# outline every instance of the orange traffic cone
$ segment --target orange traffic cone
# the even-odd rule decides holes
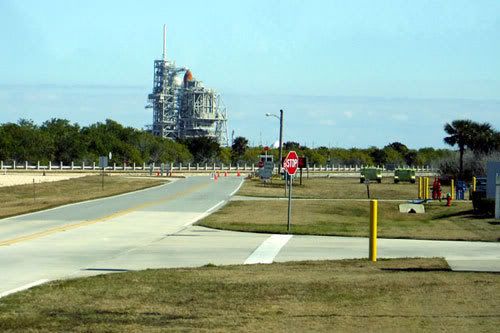
[[[237,177],[240,177],[241,175],[239,170],[237,173]]]
[[[227,177],[228,176],[228,172],[226,172],[228,171],[224,172],[224,177]]]

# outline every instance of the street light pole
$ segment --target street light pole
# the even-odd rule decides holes
[[[282,159],[283,141],[282,143],[283,137],[283,111],[284,110],[280,109],[280,123],[279,142],[279,161],[278,174],[282,173],[281,172],[282,164]]]

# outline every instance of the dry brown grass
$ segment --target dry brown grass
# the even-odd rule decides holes
[[[359,178],[340,178],[317,178],[303,179],[303,186],[299,185],[298,177],[294,181],[292,195],[296,198],[316,198],[339,199],[367,199],[367,194],[366,185],[359,182]],[[418,184],[413,184],[402,182],[398,184],[394,184],[392,178],[383,178],[381,185],[373,181],[370,185],[370,196],[374,199],[386,199],[405,200],[418,198]],[[284,181],[275,179],[269,184],[265,184],[256,178],[246,181],[238,193],[238,195],[264,197],[283,197],[285,193],[284,190]],[[449,192],[449,187],[443,187],[443,193]]]
[[[388,238],[398,238],[491,241],[500,241],[500,226],[493,223],[494,219],[478,218],[472,214],[472,207],[471,202],[456,204],[451,207],[445,207],[444,203],[435,202],[426,205],[426,214],[411,214],[399,213],[398,202],[379,202],[378,236]],[[298,234],[353,236],[368,236],[369,224],[369,202],[350,201],[304,200],[292,200],[292,232]],[[278,233],[287,233],[286,225],[287,219],[287,200],[269,200],[265,201],[232,201],[222,209],[200,221],[199,225],[221,229],[244,231]]]
[[[286,263],[282,264],[212,267],[189,269],[152,270],[105,275],[89,278],[55,282],[0,299],[0,331],[19,332],[34,331],[67,332],[109,332],[212,331],[229,332],[238,331],[259,332],[289,331],[296,332],[392,331],[405,332],[426,331],[497,332],[500,324],[500,275],[488,273],[465,273],[449,271],[446,262],[440,259],[395,259],[371,263],[365,260],[356,260]]]
[[[62,181],[13,186],[7,187],[0,187],[0,201],[2,204],[0,207],[0,218],[36,211],[66,204],[128,192],[162,184],[167,181],[155,178],[135,178],[120,176],[105,176],[104,189],[101,189],[101,176],[94,175],[80,178],[76,178]]]

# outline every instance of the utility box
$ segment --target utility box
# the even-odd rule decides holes
[[[259,177],[264,180],[268,180],[271,179],[274,170],[275,164],[274,166],[273,155],[260,155],[258,164],[259,168],[257,174],[258,172]]]
[[[394,177],[394,183],[399,183],[400,181],[405,182],[415,183],[416,179],[415,174],[416,174],[416,170],[415,169],[403,168],[399,168],[395,170]]]
[[[366,179],[367,180],[371,180],[376,181],[381,184],[382,176],[382,168],[370,167],[369,168],[365,168],[361,169],[360,183],[364,183]]]

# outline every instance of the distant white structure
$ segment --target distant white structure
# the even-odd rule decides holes
[[[220,96],[215,90],[204,87],[201,81],[196,80],[189,69],[182,67],[176,67],[175,62],[168,61],[166,55],[166,27],[164,24],[163,35],[163,59],[154,61],[154,71],[153,90],[148,96],[148,104],[146,108],[153,108],[153,123],[150,131],[155,135],[171,139],[197,137],[204,136],[214,138],[222,145],[228,146],[227,123],[227,114],[226,109]]]

